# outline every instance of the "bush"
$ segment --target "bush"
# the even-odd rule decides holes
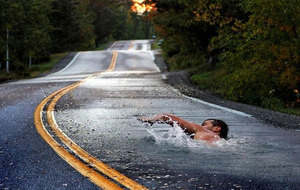
[[[246,0],[241,5],[249,15],[249,19],[243,23],[238,20],[235,25],[237,27],[224,30],[213,41],[215,47],[224,49],[220,57],[221,65],[226,71],[225,77],[221,79],[225,85],[219,87],[228,89],[227,91],[223,90],[224,96],[231,99],[257,105],[269,106],[268,99],[278,99],[278,102],[284,102],[284,106],[300,106],[297,102],[297,93],[294,91],[299,91],[300,85],[300,66],[299,68],[300,55],[299,51],[300,47],[300,39],[298,35],[300,32],[300,17],[299,15],[300,5],[292,1],[286,3],[282,0],[277,1],[259,0]]]
[[[4,71],[0,71],[0,83],[5,81],[13,79],[13,78],[12,74],[8,74],[8,73]]]
[[[201,89],[210,89],[213,85],[213,76],[212,72],[206,72],[208,73],[196,74],[191,76],[191,78],[190,78],[193,83],[197,84],[197,86]]]

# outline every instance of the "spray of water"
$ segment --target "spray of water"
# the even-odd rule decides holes
[[[220,147],[224,148],[225,147],[229,148],[240,147],[238,146],[243,145],[247,144],[245,139],[240,139],[231,137],[229,140],[221,139],[217,141],[212,144],[208,144],[207,142],[193,139],[183,131],[181,127],[175,122],[174,121],[173,127],[166,127],[163,122],[157,122],[159,123],[154,125],[150,124],[145,124],[146,128],[146,129],[151,136],[151,137],[155,142],[155,144],[162,146],[174,147],[191,148],[203,148]],[[157,126],[160,125],[167,128],[164,129],[166,130],[162,130],[160,129],[162,128]]]
[[[179,127],[175,122],[172,128],[166,126],[166,130],[157,129],[155,125],[153,126],[148,125],[147,124],[146,129],[151,136],[154,140],[157,145],[178,148],[205,148],[210,147],[212,146],[206,143],[207,142],[192,139],[191,137],[184,133],[184,132],[181,127]],[[227,143],[222,141],[215,143],[217,144],[213,144],[213,146],[223,146]]]

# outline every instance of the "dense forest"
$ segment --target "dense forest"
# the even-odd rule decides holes
[[[300,37],[300,3],[295,0],[211,0],[156,0],[157,12],[152,16],[158,36],[164,40],[162,47],[164,51],[164,56],[170,68],[174,70],[188,69],[192,75],[191,80],[204,89],[210,89],[228,99],[256,105],[284,110],[286,108],[300,108]]]
[[[48,60],[50,54],[64,52],[87,50],[92,50],[96,48],[101,44],[113,40],[145,38],[146,27],[144,17],[131,11],[132,2],[129,0],[20,0],[16,1],[8,0],[0,0],[0,68],[1,72],[5,71],[12,72],[22,75],[26,75],[29,67]],[[9,65],[5,65],[8,59]],[[150,35],[149,30],[146,35]]]
[[[228,99],[275,109],[300,108],[300,41],[299,37],[300,29],[300,4],[295,0],[153,0],[92,0],[0,0],[0,73],[15,72],[25,76],[29,67],[48,60],[50,55],[54,53],[95,49],[100,45],[111,40],[118,40],[144,38],[148,38],[154,34],[150,32],[150,23],[154,24],[155,34],[162,43],[163,55],[170,70],[188,70],[191,74],[191,80],[201,88],[213,91]],[[130,9],[134,2],[138,4],[142,2],[156,7],[149,12],[137,13]],[[147,6],[140,6],[147,10]],[[6,65],[8,59],[10,67]]]

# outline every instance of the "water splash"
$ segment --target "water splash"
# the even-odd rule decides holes
[[[228,140],[222,139],[213,143],[214,144],[208,144],[207,142],[193,139],[183,131],[181,127],[177,124],[175,123],[174,122],[173,127],[166,126],[166,124],[162,122],[160,122],[153,125],[148,123],[144,124],[148,133],[151,135],[151,140],[153,140],[157,145],[170,147],[195,148],[203,148],[220,147],[229,149],[239,147],[242,145],[247,145],[247,139],[240,139],[232,137]]]
[[[162,130],[162,128],[157,128],[157,125],[165,126],[160,124],[163,124],[161,123],[152,126],[148,124],[144,124],[146,125],[146,129],[153,139],[157,145],[171,147],[184,147],[182,148],[191,147],[205,147],[209,146],[205,142],[197,140],[192,139],[191,137],[184,133],[184,132],[181,127],[180,127],[175,123],[172,128],[168,127]]]

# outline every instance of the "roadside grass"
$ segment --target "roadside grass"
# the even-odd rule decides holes
[[[154,50],[161,49],[161,47],[158,43],[157,41],[153,41],[155,42],[151,43],[151,49]]]
[[[277,111],[289,114],[296,115],[300,116],[300,109],[290,108],[286,108],[280,107],[273,110]]]
[[[0,83],[5,81],[10,80],[14,78],[14,75],[12,73],[8,74],[8,73],[4,71],[0,71]]]
[[[110,41],[99,45],[98,47],[93,50],[97,51],[101,51],[106,49],[110,43],[113,43]]]
[[[216,69],[216,70],[198,73],[196,71],[195,73],[191,75],[190,80],[191,80],[193,84],[197,85],[199,89],[204,90],[208,90],[219,95],[222,94],[222,90],[227,90],[225,89],[221,89],[217,87],[221,85],[216,83],[217,79],[222,76],[222,71]],[[300,108],[294,107],[285,106],[280,100],[276,99],[268,99],[266,105],[261,107],[268,109],[284,113],[296,115],[300,116]]]
[[[108,36],[106,40],[104,40],[101,44],[97,45],[99,46],[93,49],[95,51],[99,51],[106,50],[109,46],[111,44],[116,41],[112,36],[111,34],[110,36]]]
[[[32,78],[44,73],[46,73],[50,71],[65,55],[67,55],[68,52],[64,52],[64,53],[51,54],[50,57],[50,61],[48,62],[43,63],[35,65],[29,68],[30,78]],[[114,41],[115,40],[108,40],[108,41],[104,43],[99,45],[97,48],[93,49],[95,51],[105,50],[108,46],[108,45]]]
[[[31,66],[29,69],[29,77],[32,78],[44,73],[46,73],[50,71],[67,53],[66,51],[65,53],[51,54],[50,57],[50,61]]]
[[[213,79],[212,79],[214,75],[213,76],[212,72],[204,72],[206,73],[196,74],[192,75],[190,79],[193,83],[198,84],[196,85],[200,88],[199,89],[205,90],[203,89],[209,89],[211,90],[212,85],[215,85],[212,83]]]

